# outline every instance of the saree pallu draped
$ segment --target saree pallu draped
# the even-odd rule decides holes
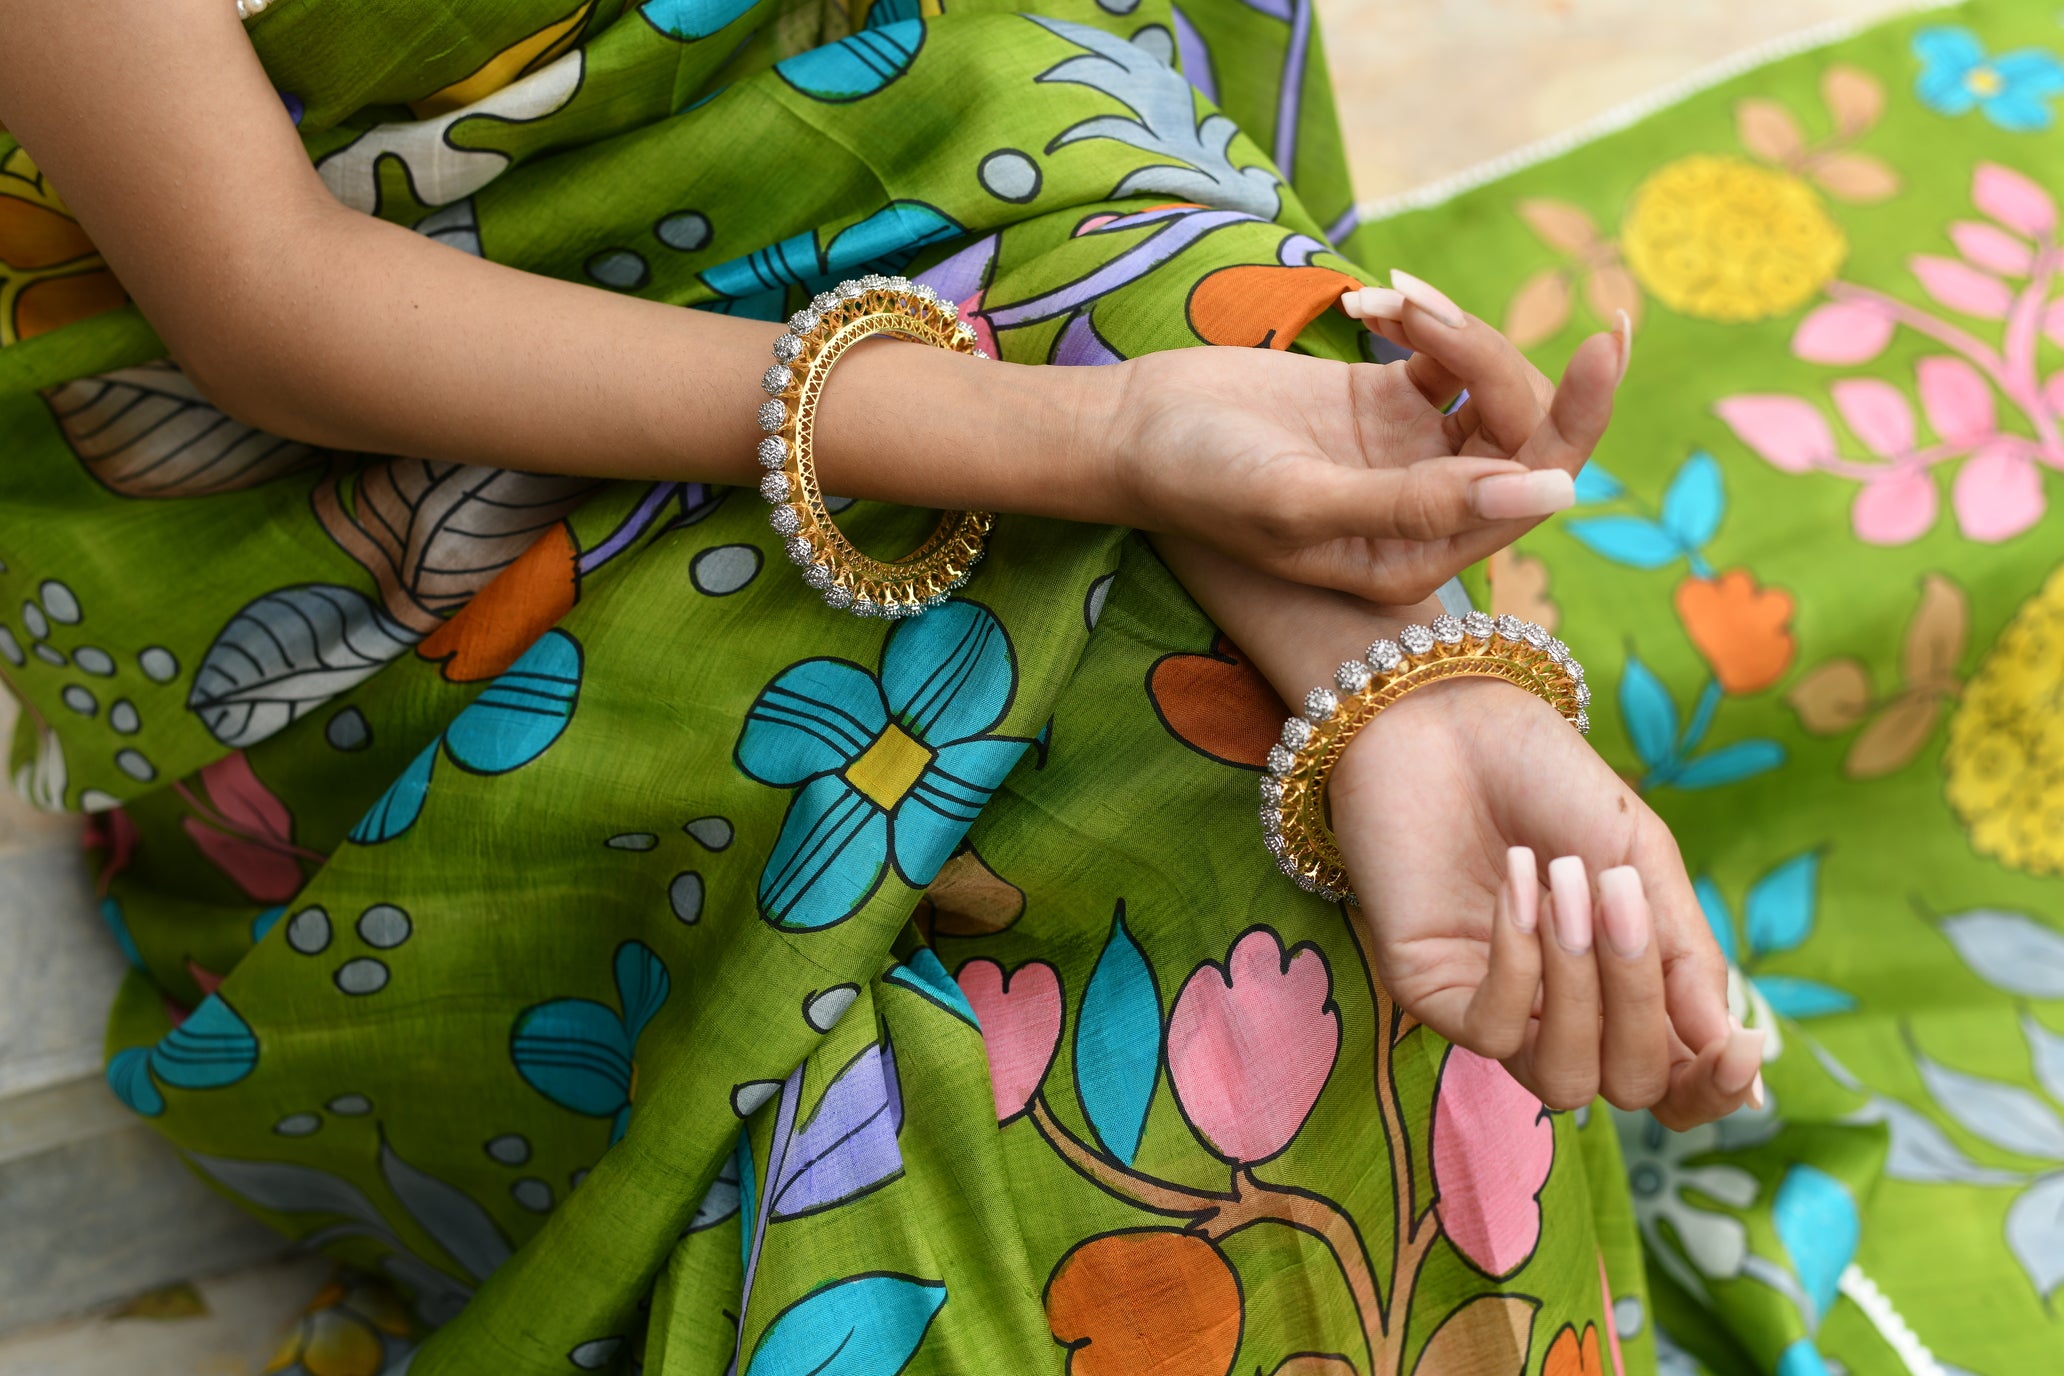
[[[1134,535],[1006,515],[964,595],[912,622],[833,615],[796,578],[756,496],[688,483],[605,483],[318,450],[241,427],[175,371],[30,161],[12,146],[0,160],[0,669],[27,707],[13,753],[17,784],[45,805],[87,810],[101,912],[134,968],[109,1026],[109,1084],[225,1193],[352,1268],[290,1335],[275,1368],[324,1376],[644,1370],[674,1376],[1068,1371],[1076,1376],[1618,1376],[1658,1361],[1636,1224],[1669,1243],[1732,1246],[1782,1279],[1797,1262],[1734,1149],[1776,1150],[1768,1113],[1655,1145],[1644,1119],[1626,1129],[1644,1155],[1631,1190],[1610,1113],[1548,1114],[1496,1066],[1442,1043],[1387,1002],[1350,916],[1284,884],[1258,842],[1253,783],[1283,708]],[[1335,250],[1354,222],[1310,0],[1054,0],[1039,7],[885,0],[867,7],[690,0],[445,6],[281,0],[248,29],[324,180],[340,201],[499,263],[682,305],[776,320],[839,277],[907,271],[959,304],[996,355],[1074,366],[1206,343],[1365,358],[1369,336],[1327,308],[1362,273]],[[1820,1371],[1802,1307],[1772,1311],[1741,1282],[1678,1315],[1718,1370]],[[1830,1127],[1794,1153],[1859,1186],[1883,1149],[1882,1127]],[[872,550],[914,543],[928,516],[859,502],[840,518]],[[1846,1317],[1819,1336],[1856,1373],[1901,1371],[1876,1328]]]

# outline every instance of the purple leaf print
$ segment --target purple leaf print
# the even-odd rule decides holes
[[[897,1139],[903,1113],[893,1057],[883,1044],[872,1044],[843,1069],[824,1094],[809,1122],[790,1133],[772,1182],[770,1215],[775,1219],[791,1218],[834,1206],[897,1177],[903,1166]]]

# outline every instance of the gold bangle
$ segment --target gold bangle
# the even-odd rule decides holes
[[[821,592],[828,606],[861,616],[906,617],[940,604],[964,584],[981,556],[995,517],[987,512],[945,512],[930,537],[911,553],[895,561],[877,560],[855,547],[837,527],[819,489],[813,455],[813,429],[818,400],[831,367],[850,346],[879,333],[986,359],[973,331],[933,289],[905,278],[869,275],[817,294],[808,306],[792,315],[773,347],[775,362],[761,378],[768,397],[757,414],[765,434],[756,453],[766,472],[759,491],[774,506],[769,519],[807,585]]]
[[[1287,719],[1280,742],[1271,748],[1261,786],[1261,821],[1265,844],[1283,872],[1301,887],[1333,901],[1357,902],[1327,817],[1327,788],[1332,771],[1354,736],[1383,710],[1416,689],[1454,677],[1479,676],[1503,679],[1544,699],[1580,732],[1588,733],[1590,692],[1582,668],[1565,645],[1537,624],[1472,611],[1467,617],[1439,616],[1429,626],[1409,625],[1395,639],[1371,644],[1364,659],[1341,664],[1334,677],[1337,688],[1315,687],[1306,697],[1302,714]]]

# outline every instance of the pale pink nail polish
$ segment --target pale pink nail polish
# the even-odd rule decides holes
[[[1363,287],[1358,294],[1361,318],[1372,319],[1397,320],[1402,318],[1407,298],[1399,291],[1382,287]]]
[[[1625,959],[1634,959],[1646,953],[1650,937],[1650,916],[1638,874],[1631,866],[1619,866],[1602,872],[1598,878],[1601,911],[1600,918],[1607,942],[1616,955]]]
[[[1591,949],[1593,941],[1590,886],[1586,869],[1580,857],[1564,856],[1552,860],[1549,866],[1549,886],[1554,902],[1554,929],[1558,943],[1573,954],[1583,954]]]
[[[1403,299],[1418,307],[1441,324],[1450,328],[1461,328],[1465,323],[1465,314],[1449,297],[1433,285],[1395,268],[1390,274],[1392,285]]]
[[[1359,290],[1344,292],[1339,302],[1340,309],[1351,318],[1358,320],[1362,318],[1363,314],[1360,304],[1360,294]]]
[[[1766,1038],[1762,1030],[1743,1030],[1737,1027],[1721,1057],[1715,1071],[1715,1083],[1722,1092],[1729,1095],[1740,1094],[1759,1078],[1762,1049]],[[1728,1069],[1732,1065],[1744,1065],[1752,1071],[1748,1078]]]
[[[1765,1099],[1765,1089],[1763,1077],[1759,1068],[1748,1089],[1747,1101],[1752,1108],[1760,1110],[1764,1107]]]
[[[1497,474],[1476,480],[1470,487],[1472,505],[1479,517],[1489,520],[1541,517],[1569,508],[1575,504],[1574,483],[1570,475],[1561,469],[1547,468],[1521,473]]]
[[[1617,337],[1620,352],[1618,373],[1616,379],[1616,386],[1625,379],[1631,359],[1632,333],[1631,319],[1624,309],[1616,311],[1616,323],[1614,332]]]
[[[1533,933],[1538,923],[1539,885],[1537,865],[1533,852],[1528,847],[1511,847],[1507,854],[1508,882],[1513,925],[1521,933]]]

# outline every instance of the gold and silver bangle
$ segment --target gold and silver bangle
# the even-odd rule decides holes
[[[1260,816],[1265,844],[1283,872],[1302,888],[1333,901],[1356,901],[1327,817],[1327,787],[1333,770],[1353,737],[1383,710],[1416,689],[1451,678],[1475,676],[1501,678],[1543,698],[1580,732],[1588,733],[1590,692],[1582,668],[1566,646],[1540,625],[1474,611],[1464,617],[1438,616],[1428,625],[1408,625],[1392,640],[1375,641],[1362,659],[1344,663],[1336,670],[1334,687],[1314,687],[1306,696],[1302,713],[1286,720],[1279,743],[1270,749],[1261,788]]]
[[[851,346],[873,335],[885,335],[985,358],[972,328],[960,320],[955,304],[940,299],[934,289],[903,278],[871,274],[820,293],[788,319],[788,330],[773,343],[774,361],[761,380],[768,399],[759,406],[758,419],[765,434],[756,453],[766,471],[759,492],[773,505],[769,523],[784,540],[789,559],[803,569],[804,583],[820,592],[829,606],[861,616],[908,617],[944,602],[964,584],[982,553],[995,517],[987,512],[944,512],[935,530],[916,550],[896,561],[877,560],[856,548],[836,526],[819,488],[813,457],[813,428],[820,394],[833,363]]]

